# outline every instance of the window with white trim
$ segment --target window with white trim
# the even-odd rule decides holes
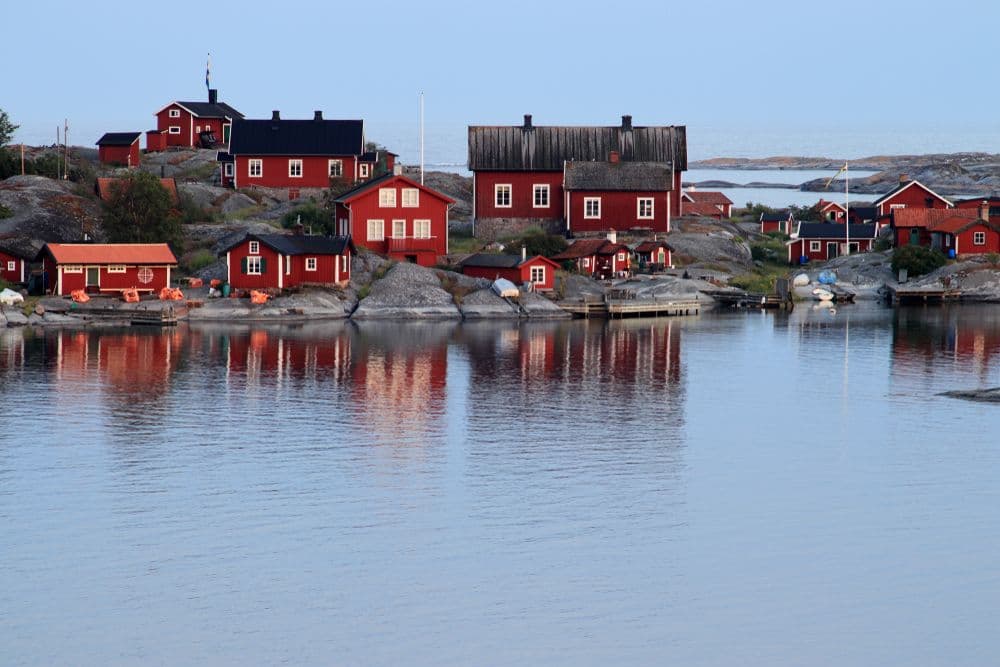
[[[10,271],[15,271],[16,269],[16,261],[12,260],[9,260],[7,264],[7,270]]]
[[[601,217],[601,197],[584,197],[584,219],[597,219]]]
[[[340,256],[341,266],[340,271],[342,275],[347,273],[349,268],[348,265],[348,255],[345,254]]]
[[[328,159],[328,176],[332,178],[337,177],[341,177],[343,174],[343,165],[342,160],[338,159]]]
[[[171,134],[177,135],[181,134],[181,128],[178,126],[169,126],[168,129],[168,133]]]
[[[419,219],[413,221],[414,231],[413,238],[424,239],[431,238],[431,221],[428,219]]]
[[[259,241],[249,241],[249,246],[248,250],[249,254],[254,255],[259,254]]]
[[[530,269],[530,282],[537,284],[543,284],[545,281],[545,266],[531,266]]]
[[[890,206],[890,210],[894,210],[901,209],[905,208],[907,206],[904,204],[891,204]]]
[[[305,271],[317,271],[317,258],[313,257],[308,257],[305,261]]]
[[[82,265],[65,265],[63,268],[63,273],[82,273],[83,269]]]
[[[512,186],[509,184],[497,184],[495,187],[495,206],[498,208],[509,208],[513,205],[511,203],[512,195]]]
[[[821,241],[810,241],[809,248],[810,252],[821,252]]]
[[[285,275],[291,275],[292,255],[285,255],[284,265],[285,269]]]
[[[550,184],[535,184],[533,187],[533,208],[548,208],[550,205]]]
[[[379,207],[383,208],[396,206],[396,192],[395,188],[379,188]]]
[[[372,241],[380,241],[384,240],[384,220],[380,219],[376,220],[371,219],[367,221],[367,240]]]
[[[400,239],[405,238],[406,224],[406,220],[392,220],[392,238],[396,239]]]
[[[416,188],[403,188],[401,194],[401,203],[402,207],[419,207],[419,190]]]
[[[370,165],[366,163],[359,164],[359,178],[368,178],[370,171]]]
[[[288,177],[301,178],[303,174],[303,163],[302,159],[289,159],[288,164]]]
[[[986,233],[982,231],[978,231],[973,233],[973,245],[986,245]]]
[[[234,166],[232,162],[224,163],[224,175],[229,178],[232,178],[234,174]]]
[[[108,273],[126,273],[126,265],[108,265],[106,271]]]
[[[618,260],[619,262],[623,262],[626,260],[626,256],[624,252],[619,252],[618,255]]]
[[[248,177],[262,177],[262,159],[250,159],[248,162]]]
[[[262,275],[262,258],[259,256],[251,256],[246,258],[246,266],[247,268],[246,273],[249,275]]]
[[[654,219],[654,199],[650,197],[641,197],[637,199],[637,219]]]
[[[169,110],[168,115],[169,118],[179,118],[180,116],[180,110],[175,108]]]

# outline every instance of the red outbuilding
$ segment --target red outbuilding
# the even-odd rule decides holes
[[[906,174],[902,174],[896,187],[889,192],[877,199],[874,203],[879,217],[884,217],[890,215],[892,211],[906,208],[951,209],[953,204],[947,199],[939,195],[916,180],[911,180]]]
[[[27,247],[21,247],[14,242],[0,241],[0,279],[11,284],[27,284],[30,270],[30,264],[36,254]]]
[[[590,233],[606,233],[610,230],[661,233],[669,233],[671,218],[671,197],[673,189],[673,170],[670,164],[646,162],[622,162],[616,152],[612,152],[607,162],[587,162],[567,161],[564,166],[563,185],[565,193],[565,209],[566,230],[573,234]]]
[[[818,212],[825,221],[843,223],[847,212],[845,207],[839,203],[820,199],[816,206]]]
[[[946,220],[963,219],[967,221],[976,220],[980,211],[969,209],[901,208],[892,210],[889,216],[890,226],[892,230],[894,247],[913,245],[932,246],[932,240],[931,231],[940,223]]]
[[[825,222],[819,223],[799,222],[797,231],[786,244],[788,251],[788,263],[794,264],[806,261],[826,261],[847,253],[853,254],[870,250],[878,232],[878,226],[873,224],[860,225]]]
[[[717,191],[700,191],[693,186],[682,193],[681,215],[697,215],[703,217],[711,217],[719,219],[731,217],[733,203],[724,193]]]
[[[564,251],[552,257],[553,262],[572,262],[580,273],[591,275],[599,279],[605,279],[622,276],[630,272],[630,251],[628,246],[617,242],[612,234],[610,239],[583,239],[575,241]]]
[[[539,255],[529,258],[525,256],[479,253],[469,257],[461,263],[462,274],[493,280],[500,278],[508,280],[516,285],[531,284],[534,291],[551,291],[554,286],[555,272],[562,267],[554,261]]]
[[[400,261],[409,261],[424,266],[433,266],[438,263],[438,257],[449,253],[448,211],[454,200],[439,192],[401,175],[389,173],[362,184],[336,198],[335,216],[339,233],[349,235],[370,250]]]
[[[289,288],[308,284],[345,286],[351,277],[351,258],[357,252],[349,236],[328,237],[324,236],[269,234],[248,234],[219,251],[220,256],[225,255],[227,266],[227,280],[232,287],[239,289]]]
[[[777,211],[773,212],[762,212],[760,217],[761,233],[766,234],[772,232],[780,232],[790,236],[794,228],[795,222],[793,214],[788,211]]]
[[[216,89],[209,89],[208,94],[208,102],[197,102],[175,101],[165,106],[155,113],[157,120],[157,130],[147,132],[147,151],[161,150],[167,147],[212,148],[220,144],[227,145],[230,140],[231,125],[235,120],[244,118],[242,114],[227,104],[218,102]],[[163,135],[162,141],[156,134]],[[150,143],[151,136],[155,142]]]
[[[650,270],[654,271],[672,267],[672,247],[664,241],[658,240],[643,241],[635,247],[634,252],[638,261]]]
[[[90,293],[113,292],[134,288],[142,292],[157,292],[170,284],[171,270],[177,266],[177,260],[167,244],[81,244],[47,243],[34,260],[43,263],[45,292],[57,295],[68,295],[73,291],[82,289]]]
[[[992,253],[1000,253],[1000,226],[981,217],[972,220],[962,217],[953,217],[944,220],[935,225],[931,230],[931,246],[946,252],[953,250],[956,256],[963,256]]]
[[[104,134],[97,142],[99,161],[103,164],[132,167],[138,167],[140,159],[140,132],[113,132]]]

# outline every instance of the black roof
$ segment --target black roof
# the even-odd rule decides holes
[[[178,101],[174,103],[184,107],[198,117],[217,118],[243,119],[244,115],[225,103],[196,102],[190,101]]]
[[[844,224],[832,223],[820,223],[802,222],[799,227],[798,238],[803,239],[843,239],[848,234]],[[870,224],[850,224],[849,229],[850,238],[875,238],[878,225]]]
[[[235,120],[232,125],[229,149],[231,155],[314,155],[318,156],[361,155],[364,151],[363,120],[258,120]]]
[[[673,187],[672,169],[670,163],[642,162],[578,162],[572,161],[566,163],[564,189],[569,190],[651,191],[670,191]]]
[[[217,161],[225,163],[226,162],[234,162],[233,156],[227,151],[217,151]]]
[[[354,246],[350,236],[336,236],[332,237],[315,235],[259,234],[252,234],[248,233],[231,242],[220,250],[219,254],[224,253],[248,240],[256,240],[269,247],[280,254],[289,255],[297,255],[314,254],[318,255],[333,254],[338,255],[343,253],[346,247],[354,250]]]
[[[785,211],[766,212],[762,213],[762,217],[761,220],[767,222],[782,222],[788,220],[791,215],[790,211],[784,210]]]
[[[632,126],[630,116],[624,116],[621,126],[533,126],[527,116],[523,126],[468,126],[468,166],[470,170],[541,171],[561,171],[567,160],[582,161],[608,160],[610,152],[617,151],[622,161],[636,161],[670,163],[679,171],[687,170],[686,128],[682,126]]]
[[[522,263],[522,259],[520,255],[493,254],[487,253],[478,253],[472,255],[461,262],[462,266],[480,267],[487,268],[515,268]]]
[[[849,215],[853,217],[858,217],[864,220],[875,220],[878,216],[877,208],[874,206],[851,206],[849,210]]]
[[[140,138],[142,132],[110,132],[104,134],[95,144],[99,146],[130,146]]]

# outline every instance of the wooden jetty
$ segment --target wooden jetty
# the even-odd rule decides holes
[[[713,298],[722,305],[734,308],[779,309],[791,310],[794,306],[793,301],[787,297],[783,297],[777,294],[767,294],[728,290],[701,290],[701,292]]]
[[[576,317],[589,318],[661,317],[672,316],[698,315],[703,305],[697,298],[689,299],[663,298],[638,298],[633,292],[625,290],[611,290],[608,294],[601,296],[596,295],[584,297],[583,301],[559,303],[562,308]]]
[[[76,305],[72,309],[72,314],[85,320],[121,323],[127,323],[133,326],[176,326],[181,318],[187,314],[187,306],[165,305],[161,307],[150,307],[143,305],[132,308],[116,306],[105,305],[101,306],[84,306]]]
[[[934,303],[942,303],[946,301],[957,300],[961,298],[962,294],[961,290],[957,289],[943,288],[932,289],[909,287],[903,285],[895,287],[888,287],[893,304]]]

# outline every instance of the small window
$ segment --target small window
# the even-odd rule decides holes
[[[582,265],[585,267],[589,267],[590,263],[590,259],[588,258],[583,258],[582,261]]]
[[[402,207],[419,207],[419,190],[416,188],[404,188],[402,191]]]
[[[340,259],[341,261],[341,265],[340,272],[343,274],[348,272],[348,257],[345,253],[345,255],[341,255]]]
[[[229,178],[232,178],[234,174],[234,166],[232,162],[228,162],[224,164],[224,175]]]
[[[638,198],[637,203],[637,219],[650,219],[654,218],[654,198]]]
[[[618,255],[618,261],[620,262],[624,262],[626,258],[626,256],[624,252],[619,252]]]
[[[341,177],[343,174],[343,165],[342,160],[338,159],[329,159],[328,162],[328,173],[329,177],[334,178]]]
[[[262,258],[258,256],[246,257],[246,265],[247,269],[246,273],[249,275],[262,275]]]
[[[584,219],[599,219],[601,216],[601,199],[598,197],[584,197]]]
[[[396,192],[395,188],[379,188],[379,207],[383,208],[396,206]]]
[[[431,238],[431,221],[427,219],[413,220],[414,230],[414,238],[424,239]]]
[[[396,239],[400,239],[405,238],[406,224],[406,220],[392,220],[392,238]]]
[[[530,282],[537,284],[543,284],[545,281],[545,266],[534,266],[530,268]]]
[[[821,252],[821,241],[810,241],[809,248],[810,252]]]
[[[262,177],[262,159],[250,159],[248,162],[248,175],[251,177]]]
[[[535,184],[533,187],[533,208],[548,208],[550,205],[550,186],[547,184]]]
[[[83,269],[82,265],[66,265],[62,268],[64,273],[82,273]]]
[[[359,165],[359,174],[360,178],[368,178],[370,171],[370,164],[364,163]]]
[[[107,265],[107,273],[126,273],[126,265]]]
[[[202,128],[200,125],[196,125],[198,126],[195,126],[195,132],[200,134],[202,130]]]
[[[384,240],[384,220],[367,220],[367,239],[370,241],[380,241]]]
[[[317,271],[317,258],[313,257],[308,257],[305,261],[305,271]]]
[[[986,232],[978,231],[973,233],[973,245],[986,245]]]
[[[285,268],[285,274],[290,276],[291,272],[292,260],[292,255],[286,255],[284,264]]]
[[[168,129],[168,133],[171,134],[177,135],[181,134],[181,128],[178,126],[169,126]]]
[[[249,254],[254,255],[259,254],[259,241],[249,241]]]
[[[288,164],[288,173],[289,177],[299,178],[302,177],[303,169],[303,161],[300,159],[289,159]]]
[[[12,260],[9,260],[7,264],[7,270],[10,271],[15,271],[16,269],[16,261]]]
[[[499,208],[511,208],[512,185],[508,184],[497,184],[495,187],[495,206]]]
[[[890,206],[890,210],[904,209],[907,206],[904,204],[891,204]]]
[[[170,109],[168,114],[169,118],[179,118],[180,116],[180,110],[175,108],[174,109]]]

